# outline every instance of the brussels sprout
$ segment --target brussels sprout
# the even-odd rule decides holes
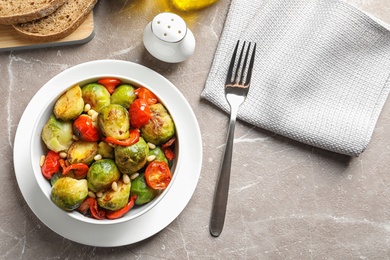
[[[175,133],[175,128],[174,123],[171,117],[167,111],[161,103],[157,103],[150,106],[151,111],[152,113],[152,117],[147,124],[141,127],[141,136],[148,142],[158,145],[164,143],[170,139]]]
[[[129,183],[126,184],[121,181],[117,182],[118,187],[116,191],[112,190],[109,190],[103,193],[103,196],[97,199],[98,205],[103,208],[110,210],[117,210],[123,208],[128,202],[130,194],[130,190],[131,184]]]
[[[67,121],[57,120],[55,116],[51,115],[49,119],[44,126],[42,132],[41,136],[48,149],[58,152],[67,150],[73,141],[72,137],[73,137],[72,125],[72,121]]]
[[[52,187],[51,196],[52,201],[60,208],[67,211],[71,211],[77,208],[85,199],[88,195],[88,191],[87,180],[84,179],[78,180],[68,177],[62,177],[57,180]]]
[[[144,174],[140,174],[140,175],[133,180],[132,179],[131,186],[131,196],[136,195],[137,195],[135,202],[136,205],[141,205],[149,202],[155,198],[159,193],[159,190],[155,189],[152,188],[147,185]]]
[[[118,140],[128,139],[129,133],[130,124],[128,111],[122,106],[117,104],[111,104],[102,108],[99,113],[98,118],[98,123],[100,128],[102,132],[105,136],[110,136]]]
[[[98,146],[97,142],[75,141],[74,141],[69,148],[67,154],[67,159],[70,164],[81,163],[90,164],[93,162],[94,158],[98,151]]]
[[[91,84],[84,85],[82,88],[82,97],[85,103],[90,105],[92,109],[98,112],[105,106],[110,104],[110,94],[104,86],[100,84],[96,83],[89,83]]]
[[[115,153],[115,160],[116,164],[122,173],[134,173],[141,169],[145,165],[147,161],[147,157],[149,154],[149,148],[148,146],[142,137],[140,137],[138,142],[130,146],[118,146],[114,149]]]
[[[155,147],[157,148],[151,149],[149,151],[149,155],[153,155],[156,156],[155,161],[163,161],[168,164],[168,161],[162,149],[158,146]]]
[[[91,191],[96,192],[102,191],[103,192],[111,188],[112,183],[120,179],[121,175],[115,163],[112,159],[103,159],[94,162],[89,168],[87,176],[88,183],[88,187]]]
[[[111,104],[117,104],[121,105],[126,108],[129,109],[129,108],[132,103],[137,97],[135,93],[134,92],[135,88],[130,85],[124,84],[117,87],[114,92],[111,96]]]
[[[114,158],[114,148],[107,143],[105,142],[100,142],[98,145],[98,154],[99,154],[104,158]]]
[[[79,85],[75,85],[59,97],[55,104],[54,109],[53,111],[57,119],[60,119],[66,121],[74,119],[82,113],[84,108],[84,101],[82,97],[82,93],[81,89]]]

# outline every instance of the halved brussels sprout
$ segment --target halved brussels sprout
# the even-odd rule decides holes
[[[68,177],[60,178],[53,184],[51,194],[51,200],[60,208],[67,211],[71,211],[77,208],[85,199],[88,195],[88,191],[87,180],[84,179],[78,180]]]
[[[130,124],[128,111],[122,106],[117,104],[111,104],[102,108],[99,113],[98,118],[98,123],[101,130],[103,134],[107,137],[109,136],[119,140],[127,139],[129,136],[129,132]]]
[[[75,85],[59,97],[56,102],[53,110],[55,115],[57,119],[60,119],[66,121],[74,119],[82,113],[84,108],[84,101],[82,97],[82,93],[81,89],[79,85]]]
[[[174,123],[170,115],[165,108],[161,103],[157,103],[150,106],[151,111],[152,113],[152,117],[147,124],[141,127],[141,136],[148,142],[158,145],[162,144],[168,141],[175,133],[175,128]]]
[[[98,146],[97,142],[75,141],[74,141],[69,148],[67,154],[67,160],[68,160],[70,164],[81,163],[90,164],[94,161],[94,157],[97,153],[98,151]]]
[[[104,158],[114,158],[114,148],[107,143],[102,141],[98,145],[98,154],[99,154]]]
[[[158,146],[155,147],[157,148],[151,149],[149,151],[149,155],[153,155],[157,157],[153,160],[155,161],[163,161],[168,164],[169,163],[162,149]]]
[[[110,189],[113,182],[120,179],[121,175],[115,163],[112,159],[100,159],[102,160],[95,161],[89,168],[87,176],[88,183],[88,187],[91,191],[95,192],[99,192],[99,191],[103,192]]]
[[[105,106],[110,104],[110,94],[104,86],[100,84],[96,83],[89,83],[91,84],[84,85],[82,88],[82,97],[85,103],[90,105],[92,109],[98,112]]]
[[[117,87],[114,92],[111,96],[111,104],[117,104],[121,105],[126,108],[129,109],[129,108],[132,103],[137,97],[135,93],[134,92],[135,88],[130,85],[124,84]]]
[[[72,125],[72,121],[67,121],[57,120],[55,116],[52,114],[49,119],[44,126],[42,132],[41,136],[48,149],[55,151],[55,152],[66,151],[69,147],[73,141],[72,137],[73,137]]]
[[[144,167],[147,161],[147,157],[149,154],[149,148],[144,139],[140,137],[138,142],[130,146],[120,146],[118,145],[115,149],[115,160],[116,164],[122,173],[134,173]]]
[[[159,193],[159,190],[155,189],[152,188],[147,185],[144,174],[140,174],[140,175],[133,180],[132,179],[131,186],[131,196],[136,195],[137,195],[135,202],[136,205],[141,205],[149,202],[155,198]]]
[[[130,194],[130,191],[131,183],[124,183],[120,180],[117,184],[118,189],[115,191],[111,189],[103,193],[103,196],[97,199],[98,205],[103,208],[110,210],[117,210],[123,208],[128,202]]]

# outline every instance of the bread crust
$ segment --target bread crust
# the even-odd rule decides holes
[[[76,0],[68,0],[68,2],[63,5],[50,15],[37,20],[26,23],[12,25],[17,32],[24,37],[32,41],[46,42],[50,42],[59,40],[69,35],[77,29],[85,20],[96,4],[98,0],[82,0],[84,1]],[[73,2],[77,3],[82,2],[88,2],[87,6],[80,7],[75,18],[70,22],[62,26],[58,26],[49,30],[44,30],[44,27],[48,26],[55,17],[61,17],[65,16],[70,15],[69,12],[74,12],[74,10],[67,9],[67,5]],[[38,30],[41,28],[43,30]]]
[[[0,24],[4,24],[8,25],[13,24],[29,22],[29,21],[36,20],[49,15],[56,11],[62,5],[68,1],[66,0],[54,0],[44,1],[41,3],[37,3],[37,1],[17,0],[0,0]],[[12,1],[12,7],[10,7],[8,2]]]

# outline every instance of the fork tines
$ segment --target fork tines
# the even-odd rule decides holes
[[[244,61],[242,65],[241,64],[246,43],[245,40],[241,49],[238,61],[236,63],[236,58],[240,41],[237,41],[229,67],[226,82],[226,86],[235,87],[242,87],[247,88],[249,87],[252,74],[253,67],[256,49],[256,43],[254,43],[249,64],[248,70],[246,71],[251,44],[250,41],[246,50]],[[236,69],[234,73],[234,78],[233,74],[234,66]]]

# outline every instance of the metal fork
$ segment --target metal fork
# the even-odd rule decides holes
[[[248,68],[246,71],[251,42],[248,45],[243,63],[241,64],[246,42],[242,46],[239,58],[236,65],[236,56],[240,42],[237,41],[230,64],[225,85],[225,95],[230,107],[230,120],[227,135],[227,139],[222,163],[214,196],[214,199],[210,223],[210,232],[212,236],[218,237],[222,231],[224,224],[226,212],[231,168],[233,143],[236,118],[239,106],[243,103],[247,96],[250,84],[256,49],[256,43],[254,44]],[[235,68],[234,77],[233,76],[233,71]]]

